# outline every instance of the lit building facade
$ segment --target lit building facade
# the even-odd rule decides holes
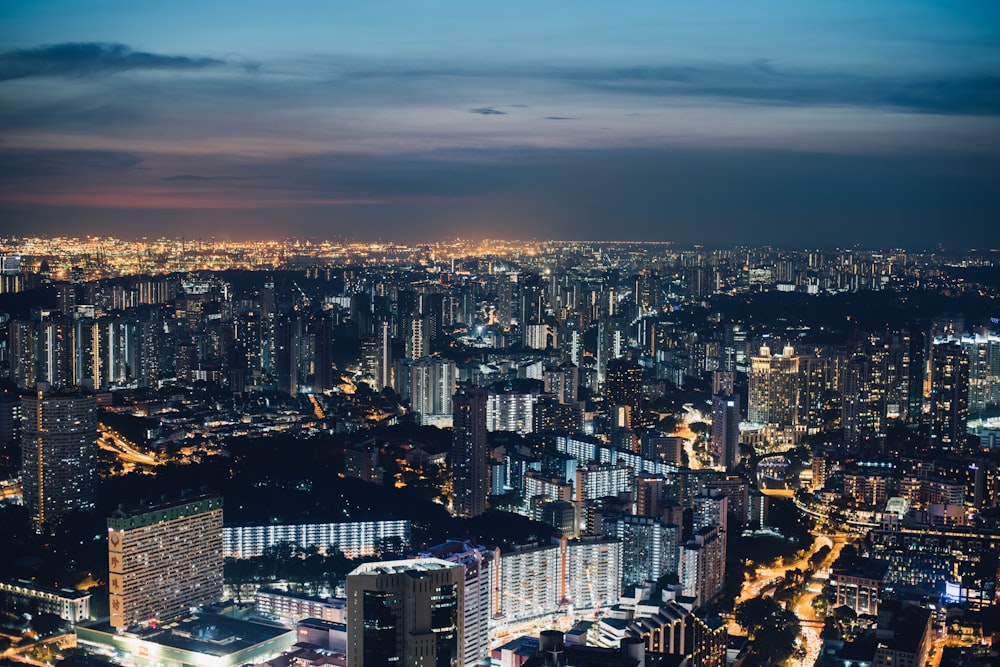
[[[929,412],[930,426],[930,446],[938,451],[962,453],[966,447],[968,418],[969,414],[969,358],[958,342],[950,339],[934,340],[931,351]]]
[[[337,623],[346,623],[346,600],[338,598],[325,598],[266,588],[259,588],[255,594],[255,607],[258,614],[274,617],[289,625],[294,624],[305,619],[318,619],[326,622]]]
[[[452,466],[452,485],[453,489],[452,510],[456,516],[467,517],[477,516],[485,512],[489,481],[487,466],[487,390],[477,387],[467,389],[455,395],[453,401],[453,420],[451,460]]]
[[[181,613],[192,607],[221,599],[223,591],[223,503],[220,497],[200,497],[189,500],[149,507],[132,513],[118,512],[108,519],[109,589],[112,628],[122,629]]]
[[[321,553],[329,553],[334,549],[341,551],[348,559],[375,556],[381,553],[387,544],[391,544],[394,550],[409,548],[410,543],[411,521],[392,519],[367,521],[313,524],[277,524],[250,526],[224,526],[223,531],[223,556],[229,558],[246,559],[261,556],[269,549],[284,543],[296,548],[318,547]]]
[[[800,359],[792,346],[785,346],[781,353],[772,356],[769,346],[762,346],[758,355],[752,357],[749,376],[749,421],[780,429],[795,428],[799,423],[799,367]]]
[[[492,627],[503,627],[533,619],[540,619],[560,613],[570,607],[580,613],[591,613],[617,603],[620,593],[622,558],[622,545],[618,540],[603,538],[584,538],[572,541],[564,537],[555,543],[546,546],[522,548],[504,553],[497,549],[492,562]]]
[[[94,508],[97,489],[97,450],[96,403],[94,395],[82,393],[38,391],[21,399],[22,428],[21,435],[21,468],[24,503],[37,530],[41,531],[73,511],[88,511]]]
[[[70,623],[76,623],[88,620],[90,616],[90,604],[91,596],[89,592],[63,588],[59,589],[42,586],[25,580],[0,580],[0,602],[5,602],[6,609],[15,609],[19,608],[30,609],[32,613],[51,613]]]

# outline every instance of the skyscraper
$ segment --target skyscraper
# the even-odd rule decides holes
[[[456,394],[453,400],[452,469],[453,485],[453,513],[458,516],[469,517],[476,516],[485,512],[489,483],[487,472],[487,432],[486,428],[487,390],[479,387],[465,389]]]
[[[642,394],[642,369],[638,365],[622,360],[611,360],[608,365],[606,373],[606,399],[609,412],[614,406],[627,406],[631,415],[632,423],[637,424],[641,423],[640,403]]]
[[[409,396],[412,411],[419,414],[423,424],[431,423],[432,417],[449,416],[453,413],[452,401],[455,390],[457,373],[455,361],[434,357],[424,357],[411,363],[409,367]]]
[[[109,582],[111,626],[120,629],[178,614],[192,607],[221,599],[223,591],[223,521],[222,498],[202,496],[149,507],[129,513],[120,510],[108,519]]]
[[[967,438],[967,423],[969,411],[969,359],[959,342],[951,339],[935,340],[931,350],[930,405],[930,443],[932,448],[960,452],[964,450]]]
[[[666,573],[676,573],[680,529],[677,525],[667,526],[657,517],[627,515],[605,521],[602,528],[606,536],[618,539],[622,542],[622,588],[627,592],[647,581],[655,581]]]
[[[797,422],[798,358],[791,346],[786,346],[780,354],[772,356],[769,346],[761,346],[759,354],[751,358],[751,368],[749,376],[750,400],[750,421],[763,424],[773,424],[783,427],[792,426]]]
[[[720,463],[729,471],[733,471],[740,462],[739,433],[740,400],[738,396],[728,395],[715,395],[712,399],[712,412],[711,441]]]
[[[465,567],[432,557],[409,560],[375,562],[361,565],[347,576],[347,663],[349,667],[450,667],[461,663],[464,653],[463,626]]]
[[[683,595],[696,598],[695,604],[700,606],[708,604],[722,592],[724,581],[725,545],[720,533],[719,526],[713,524],[695,531],[693,538],[679,548],[678,573]]]
[[[873,386],[872,363],[868,354],[856,354],[846,361],[844,368],[844,388],[842,400],[842,420],[844,431],[844,443],[847,447],[854,448],[872,441],[876,435],[876,414],[872,404]]]
[[[490,562],[494,552],[467,540],[450,540],[442,544],[430,548],[420,556],[439,558],[446,561],[463,565],[465,569],[464,585],[463,638],[464,647],[462,663],[466,667],[474,667],[489,657],[488,626],[491,608]]]
[[[93,395],[74,392],[52,392],[38,391],[21,399],[22,428],[21,441],[23,497],[33,522],[39,532],[72,511],[93,509],[97,490],[97,454],[96,403]]]

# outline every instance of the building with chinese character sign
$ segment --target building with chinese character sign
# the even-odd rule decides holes
[[[196,606],[221,599],[223,591],[223,566],[222,547],[223,503],[220,497],[200,496],[169,503],[144,507],[130,513],[120,510],[108,519],[109,579],[111,626],[120,630],[172,616]]]

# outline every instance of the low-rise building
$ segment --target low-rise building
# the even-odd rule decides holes
[[[67,621],[73,623],[89,620],[90,616],[90,605],[91,595],[87,592],[64,588],[57,589],[43,586],[24,580],[0,580],[0,600],[4,601],[6,608],[20,608],[29,609],[36,613],[52,613]]]

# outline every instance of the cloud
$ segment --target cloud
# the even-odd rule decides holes
[[[579,117],[574,117],[554,116],[546,116],[545,119],[548,120],[579,120]]]
[[[810,107],[845,106],[894,110],[911,113],[1000,115],[1000,77],[992,73],[962,72],[949,77],[924,74],[874,74],[858,72],[781,68],[773,59],[759,59],[749,65],[717,65],[693,67],[655,66],[640,66],[625,68],[569,70],[555,75],[590,89],[619,94],[637,94],[657,97],[728,100],[749,103]]]
[[[171,182],[176,181],[235,181],[252,180],[254,177],[236,176],[205,176],[190,174],[177,174],[172,176],[163,177],[159,180]]]
[[[192,70],[223,65],[223,61],[211,58],[195,58],[184,56],[165,55],[133,50],[126,45],[118,43],[88,42],[84,43],[64,43],[10,51],[0,53],[0,81],[33,77],[77,77],[112,73],[133,70]]]
[[[469,113],[484,115],[507,115],[507,112],[498,110],[491,107],[483,107],[481,108],[475,108],[469,109]]]
[[[140,168],[143,158],[131,152],[107,150],[58,150],[52,151],[17,150],[13,151],[0,151],[0,179],[32,180],[47,177],[60,177],[79,178],[86,175],[103,174],[113,174],[117,177],[124,173]]]

